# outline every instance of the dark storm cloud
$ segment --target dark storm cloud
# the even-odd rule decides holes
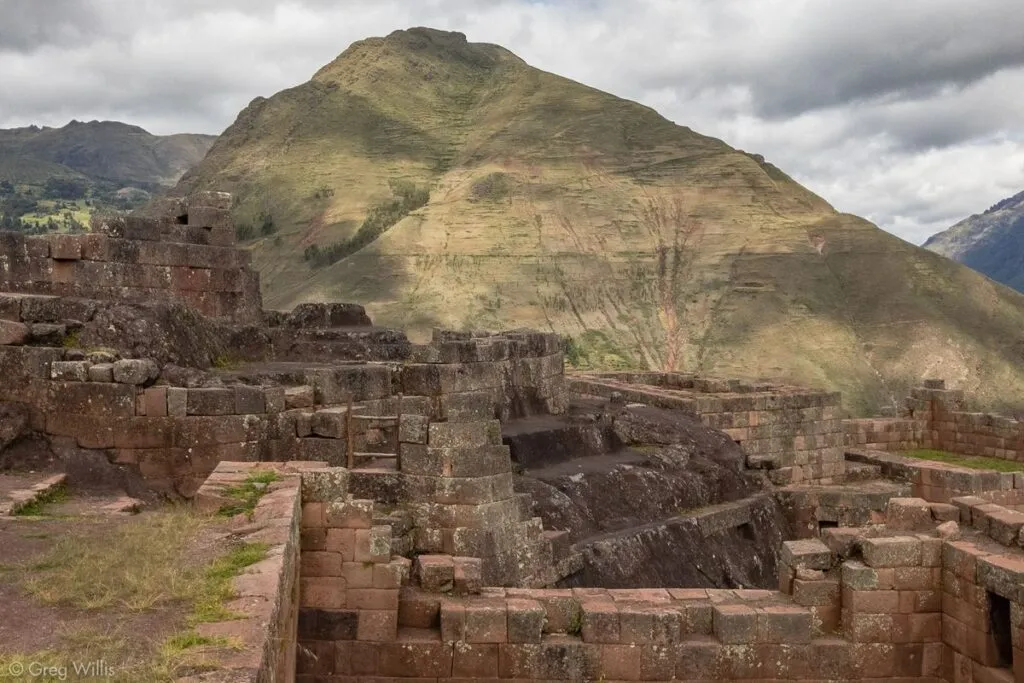
[[[1024,43],[1018,32],[1024,21],[1024,3],[1015,0],[502,0],[153,0],[0,0],[0,125],[62,125],[72,118],[125,120],[157,132],[220,132],[252,98],[301,83],[355,40],[417,25],[463,31],[473,41],[502,44],[538,67],[650,105],[670,119],[750,151],[760,152],[841,209],[875,218],[906,238],[919,242],[949,217],[958,219],[1024,187]]]

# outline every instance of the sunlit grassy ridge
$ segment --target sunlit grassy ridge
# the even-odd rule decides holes
[[[648,367],[788,381],[844,391],[851,411],[868,412],[900,398],[923,376],[944,377],[977,394],[985,404],[1024,399],[1024,348],[1017,342],[1024,319],[1024,298],[956,265],[887,234],[866,221],[837,211],[770,163],[667,120],[651,109],[531,67],[502,47],[468,42],[460,35],[418,28],[357,42],[305,84],[251,103],[177,189],[220,189],[237,193],[236,221],[249,224],[269,212],[278,232],[248,242],[263,277],[265,301],[271,307],[288,308],[302,301],[342,300],[366,304],[376,323],[407,328],[416,336],[434,326],[505,328],[528,326],[571,335],[586,366]],[[374,208],[391,200],[395,182],[429,189],[429,201],[332,265],[319,267],[303,258],[309,251],[352,240]]]

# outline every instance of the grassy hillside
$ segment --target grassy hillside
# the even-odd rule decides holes
[[[174,185],[184,172],[200,160],[213,142],[213,136],[184,134],[167,136],[155,136],[138,127],[115,122],[72,122],[61,128],[38,128],[0,129],[0,227],[7,229],[80,229],[92,211],[100,209],[131,209],[143,203],[153,194]]]
[[[898,400],[921,376],[942,377],[982,395],[989,405],[1024,399],[1023,346],[1017,341],[1024,318],[1024,298],[954,263],[897,239],[855,216],[843,215],[761,158],[672,123],[648,108],[533,68],[500,46],[468,43],[463,35],[415,28],[356,43],[302,85],[251,103],[175,190],[218,189],[237,194],[236,221],[255,254],[269,306],[286,308],[303,301],[340,300],[364,303],[378,324],[406,327],[419,337],[433,325],[496,328],[527,326],[569,334],[573,361],[583,367],[650,367],[735,376],[774,378],[844,390],[849,410],[861,413]]]
[[[945,231],[934,236],[925,243],[926,248],[953,259],[978,271],[998,282],[1024,292],[1024,191],[996,204],[982,214],[969,217]]]

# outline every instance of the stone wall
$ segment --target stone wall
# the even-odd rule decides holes
[[[205,315],[250,322],[260,320],[261,302],[258,274],[249,268],[249,253],[235,248],[235,235],[230,216],[230,196],[222,193],[198,193],[181,202],[174,214],[158,219],[129,216],[93,226],[93,233],[81,235],[52,234],[28,237],[20,233],[0,233],[0,291],[143,303],[185,302]]]
[[[393,553],[392,528],[371,501],[359,501],[348,495],[349,473],[339,468],[305,470],[302,475],[302,508],[293,508],[293,523],[301,524],[300,601],[296,679],[299,683],[459,679],[659,681],[757,680],[846,681],[1011,681],[1024,674],[1024,609],[1019,592],[1024,582],[1024,555],[1019,546],[1024,513],[977,498],[937,504],[914,498],[892,499],[886,511],[886,526],[828,529],[819,538],[783,543],[777,591],[697,589],[541,589],[484,587],[480,559],[436,553],[418,555],[412,562]],[[214,482],[229,483],[246,470],[225,463],[196,499],[197,504],[214,510],[219,503]],[[962,522],[971,534],[959,538],[936,524]],[[1019,507],[1024,496],[995,495]]]
[[[721,429],[739,444],[747,456],[747,467],[754,469],[766,469],[773,484],[784,485],[806,482],[829,483],[842,480],[845,470],[843,451],[844,437],[839,416],[839,393],[820,392],[773,384],[755,384],[741,381],[698,378],[686,374],[649,372],[645,373],[584,373],[570,375],[567,380],[569,389],[577,394],[608,397],[617,392],[625,401],[684,411],[696,415],[709,427]]]
[[[288,465],[255,465],[248,463],[222,463],[202,486],[195,499],[196,510],[205,514],[216,514],[223,506],[237,504],[237,500],[225,495],[225,490],[244,482],[253,472],[272,470],[280,475],[278,480],[269,484],[266,494],[261,497],[241,531],[232,536],[239,542],[264,544],[267,549],[265,559],[246,568],[245,572],[233,579],[234,598],[224,605],[233,618],[228,621],[196,624],[196,632],[202,637],[231,639],[232,649],[223,658],[204,662],[204,669],[214,668],[217,677],[201,680],[246,681],[265,683],[291,683],[295,681],[300,588],[299,580],[301,499],[303,482],[300,472],[323,467],[321,463],[292,463]]]
[[[967,455],[984,456],[1012,460],[1024,459],[1024,425],[1016,419],[1005,416],[967,411],[965,397],[963,391],[946,389],[943,380],[929,380],[921,387],[915,388],[905,402],[905,417],[844,420],[846,445],[854,448],[895,451],[929,448]]]

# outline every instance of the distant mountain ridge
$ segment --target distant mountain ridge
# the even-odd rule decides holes
[[[53,176],[84,177],[96,182],[104,182],[150,190],[174,185],[184,172],[200,161],[217,136],[196,134],[154,135],[137,126],[111,121],[78,122],[74,120],[61,128],[51,128],[34,126],[0,130],[0,180],[33,185],[45,183],[46,179]]]
[[[201,188],[235,193],[234,221],[262,276],[267,306],[286,309],[305,301],[343,300],[365,304],[376,324],[406,328],[422,338],[432,326],[502,329],[528,326],[569,336],[568,359],[577,367],[652,368],[734,377],[766,378],[843,391],[846,407],[855,414],[895,405],[923,377],[944,378],[978,396],[987,407],[1024,402],[1024,297],[936,254],[898,239],[861,218],[839,212],[767,161],[668,120],[647,107],[538,69],[500,46],[470,42],[461,33],[415,28],[356,42],[304,83],[250,103],[174,190],[177,195]]]
[[[1024,293],[1024,191],[995,204],[983,213],[974,215],[935,235],[925,242],[924,247],[972,268],[996,281]]]

